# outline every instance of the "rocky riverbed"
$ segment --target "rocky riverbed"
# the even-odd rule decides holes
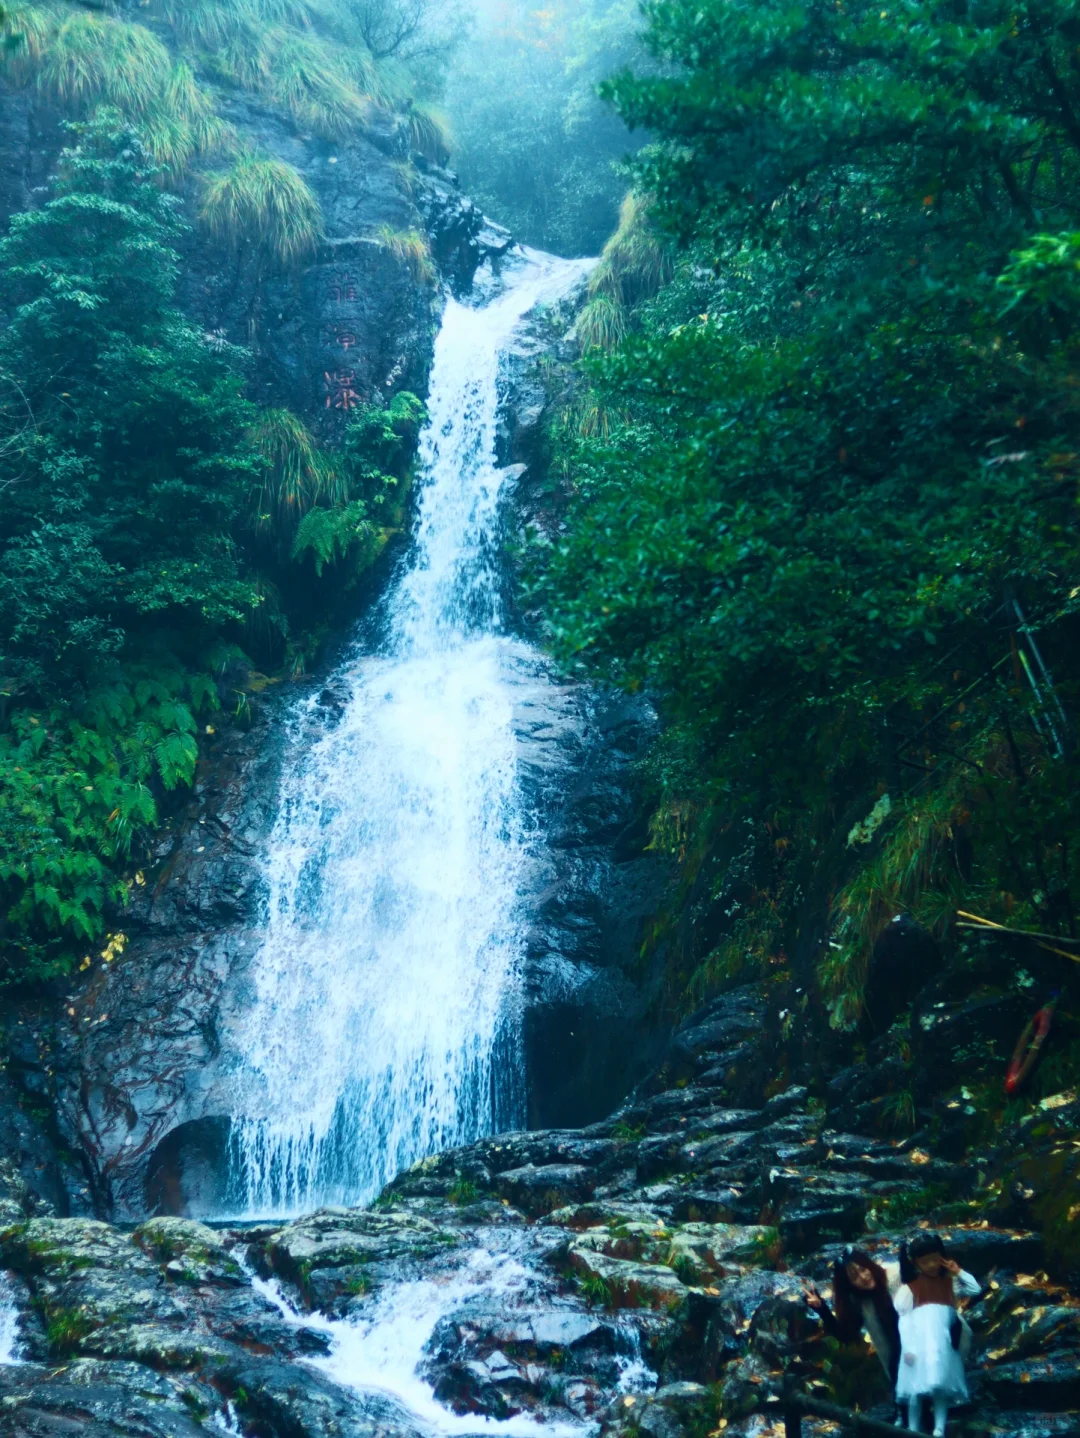
[[[968,1313],[977,1338],[970,1408],[955,1412],[951,1433],[1033,1437],[1080,1432],[1080,1304],[1065,1252],[1016,1218],[1047,1216],[1075,1189],[1077,1095],[1048,1098],[1000,1143],[963,1166],[920,1142],[841,1132],[799,1086],[750,1103],[762,1029],[761,995],[747,988],[720,998],[676,1033],[664,1066],[613,1116],[588,1128],[501,1135],[425,1160],[397,1178],[370,1209],[328,1208],[288,1223],[235,1226],[156,1217],[134,1228],[47,1215],[47,1205],[8,1171],[0,1220],[0,1265],[10,1272],[6,1302],[19,1310],[13,1360],[0,1368],[0,1433],[182,1435],[219,1431],[280,1438],[486,1432],[566,1434],[597,1430],[624,1438],[783,1433],[778,1400],[786,1385],[890,1418],[893,1410],[876,1362],[864,1346],[836,1346],[801,1299],[805,1279],[824,1285],[839,1245],[856,1237],[873,1251],[890,1252],[912,1226],[933,1222],[985,1291]],[[826,1420],[811,1419],[804,1432],[835,1432]]]

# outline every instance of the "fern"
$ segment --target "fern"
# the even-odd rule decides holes
[[[302,519],[298,527],[291,552],[293,559],[301,559],[310,555],[314,562],[316,575],[321,577],[326,566],[340,562],[352,556],[358,569],[365,566],[377,553],[384,538],[383,533],[366,518],[366,507],[363,501],[355,500],[345,506],[334,509],[314,508]]]
[[[0,738],[0,881],[4,888],[13,953],[21,950],[23,964],[17,973],[0,971],[0,982],[67,971],[80,955],[73,945],[92,943],[103,935],[106,907],[124,902],[127,890],[120,873],[136,842],[157,824],[158,812],[151,785],[169,789],[191,783],[197,756],[196,714],[217,708],[217,690],[210,675],[187,677],[175,669],[137,672],[95,691],[82,705],[37,714],[19,709]]]

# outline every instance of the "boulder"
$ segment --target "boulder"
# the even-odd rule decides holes
[[[550,1164],[538,1166],[530,1164],[523,1167],[510,1170],[499,1175],[496,1181],[496,1190],[510,1202],[530,1216],[541,1217],[569,1204],[583,1202],[591,1195],[596,1181],[590,1169],[580,1164]]]
[[[369,1210],[328,1207],[271,1234],[258,1255],[269,1270],[303,1287],[313,1270],[328,1269],[355,1271],[358,1267],[408,1258],[433,1257],[461,1243],[461,1232],[438,1224],[408,1209]]]

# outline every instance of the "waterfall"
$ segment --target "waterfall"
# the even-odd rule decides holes
[[[415,539],[382,605],[385,638],[371,650],[359,643],[330,686],[345,696],[339,718],[330,725],[316,695],[295,706],[289,721],[289,747],[267,862],[268,923],[253,965],[246,1003],[227,1037],[233,1064],[232,1204],[240,1213],[285,1215],[328,1202],[368,1202],[393,1175],[420,1157],[523,1120],[523,1076],[517,991],[524,940],[519,898],[533,827],[519,792],[513,723],[514,699],[530,651],[503,631],[498,553],[498,510],[503,476],[495,461],[500,356],[525,313],[571,289],[586,264],[527,252],[522,264],[485,305],[448,300],[435,350],[425,431],[419,447],[421,483]]]
[[[19,1338],[18,1324],[19,1314],[14,1285],[10,1275],[4,1271],[0,1271],[0,1365],[10,1365],[18,1362]]]

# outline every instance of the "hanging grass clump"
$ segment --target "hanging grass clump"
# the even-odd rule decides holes
[[[264,79],[261,88],[274,105],[289,113],[300,126],[329,139],[339,139],[350,130],[362,128],[369,115],[372,100],[357,89],[334,62],[323,42],[315,37],[279,27],[268,32],[263,38],[260,54]]]
[[[323,235],[323,219],[319,202],[298,171],[283,160],[248,152],[240,154],[228,169],[206,176],[199,215],[211,234],[235,246],[245,240],[266,251],[281,265],[294,264],[314,253]]]
[[[252,526],[261,531],[290,531],[316,504],[341,505],[348,500],[348,487],[341,469],[325,454],[303,422],[288,409],[265,410],[250,433],[250,439],[262,463],[261,477],[252,495]]]
[[[577,321],[577,334],[582,351],[597,349],[609,352],[624,340],[629,330],[628,312],[617,298],[601,293],[593,296],[581,311]]]
[[[387,251],[405,268],[416,283],[423,284],[434,282],[435,272],[429,246],[425,237],[415,230],[397,230],[385,223],[376,230],[375,237],[380,247]]]

